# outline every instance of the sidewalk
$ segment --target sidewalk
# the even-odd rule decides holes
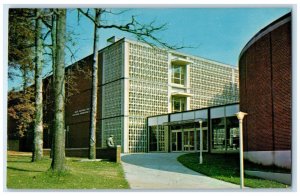
[[[177,161],[177,157],[184,153],[145,153],[143,154],[124,154],[121,158],[123,167],[125,172],[125,176],[129,183],[131,189],[142,189],[147,190],[154,189],[159,190],[163,189],[178,190],[186,189],[193,190],[209,190],[224,189],[228,190],[233,189],[239,189],[239,185],[232,184],[208,177],[193,171],[185,167]]]

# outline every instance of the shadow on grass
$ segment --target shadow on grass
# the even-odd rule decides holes
[[[178,157],[179,162],[180,162],[187,167],[193,170],[208,176],[236,184],[240,184],[239,154],[211,154],[203,153],[203,164],[199,165],[199,157],[197,153],[192,153],[190,154],[186,154]],[[245,175],[245,186],[256,188],[286,188],[286,185],[274,181],[266,180],[253,176]],[[247,165],[244,166],[247,168]]]
[[[31,163],[31,161],[19,160],[9,160],[11,161],[7,161],[7,163]]]
[[[24,169],[13,167],[7,167],[7,169],[9,169],[17,171],[30,172],[39,172],[37,173],[42,172],[44,172],[44,170],[35,170],[29,169],[31,170],[27,169],[29,170],[25,169]]]

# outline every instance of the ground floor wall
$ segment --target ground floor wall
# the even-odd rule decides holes
[[[250,161],[256,163],[268,166],[273,165],[280,167],[285,168],[291,169],[291,161],[292,163],[291,156],[291,151],[289,150],[283,150],[281,151],[254,151],[244,152],[244,157],[245,159]]]

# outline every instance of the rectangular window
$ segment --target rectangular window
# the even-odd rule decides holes
[[[157,141],[158,143],[157,139],[158,141],[157,134],[157,126],[151,126],[150,129],[150,142],[149,140],[150,144],[150,149],[148,150],[153,151],[157,151]]]
[[[238,119],[234,116],[232,117],[224,117],[213,119],[212,120],[212,149],[218,151],[237,151],[239,148],[239,124]]]
[[[173,96],[172,99],[172,112],[181,112],[186,110],[186,99],[185,97],[181,97]]]
[[[172,64],[172,83],[181,85],[185,85],[185,66],[183,65],[176,65]]]

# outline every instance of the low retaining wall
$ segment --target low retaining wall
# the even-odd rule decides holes
[[[96,156],[97,159],[109,159],[111,161],[119,163],[121,162],[121,146],[117,146],[116,148],[101,148],[97,149]]]
[[[268,166],[269,165],[275,165],[279,167],[290,169],[291,169],[291,162],[292,164],[291,156],[291,152],[290,150],[287,150],[283,151],[248,151],[244,152],[244,157],[245,159],[255,163],[264,165]]]
[[[269,180],[271,180],[275,181],[289,185],[291,185],[292,178],[291,174],[279,173],[267,172],[255,171],[245,170],[245,174],[252,176],[253,176]]]
[[[97,148],[96,151],[96,158],[99,159],[107,159],[107,160],[115,162],[120,163],[121,159],[121,146],[118,146],[114,148]],[[66,157],[80,157],[87,158],[88,156],[88,148],[67,148],[66,147],[65,152]],[[50,153],[51,149],[44,149],[44,155],[49,156],[50,156]]]

